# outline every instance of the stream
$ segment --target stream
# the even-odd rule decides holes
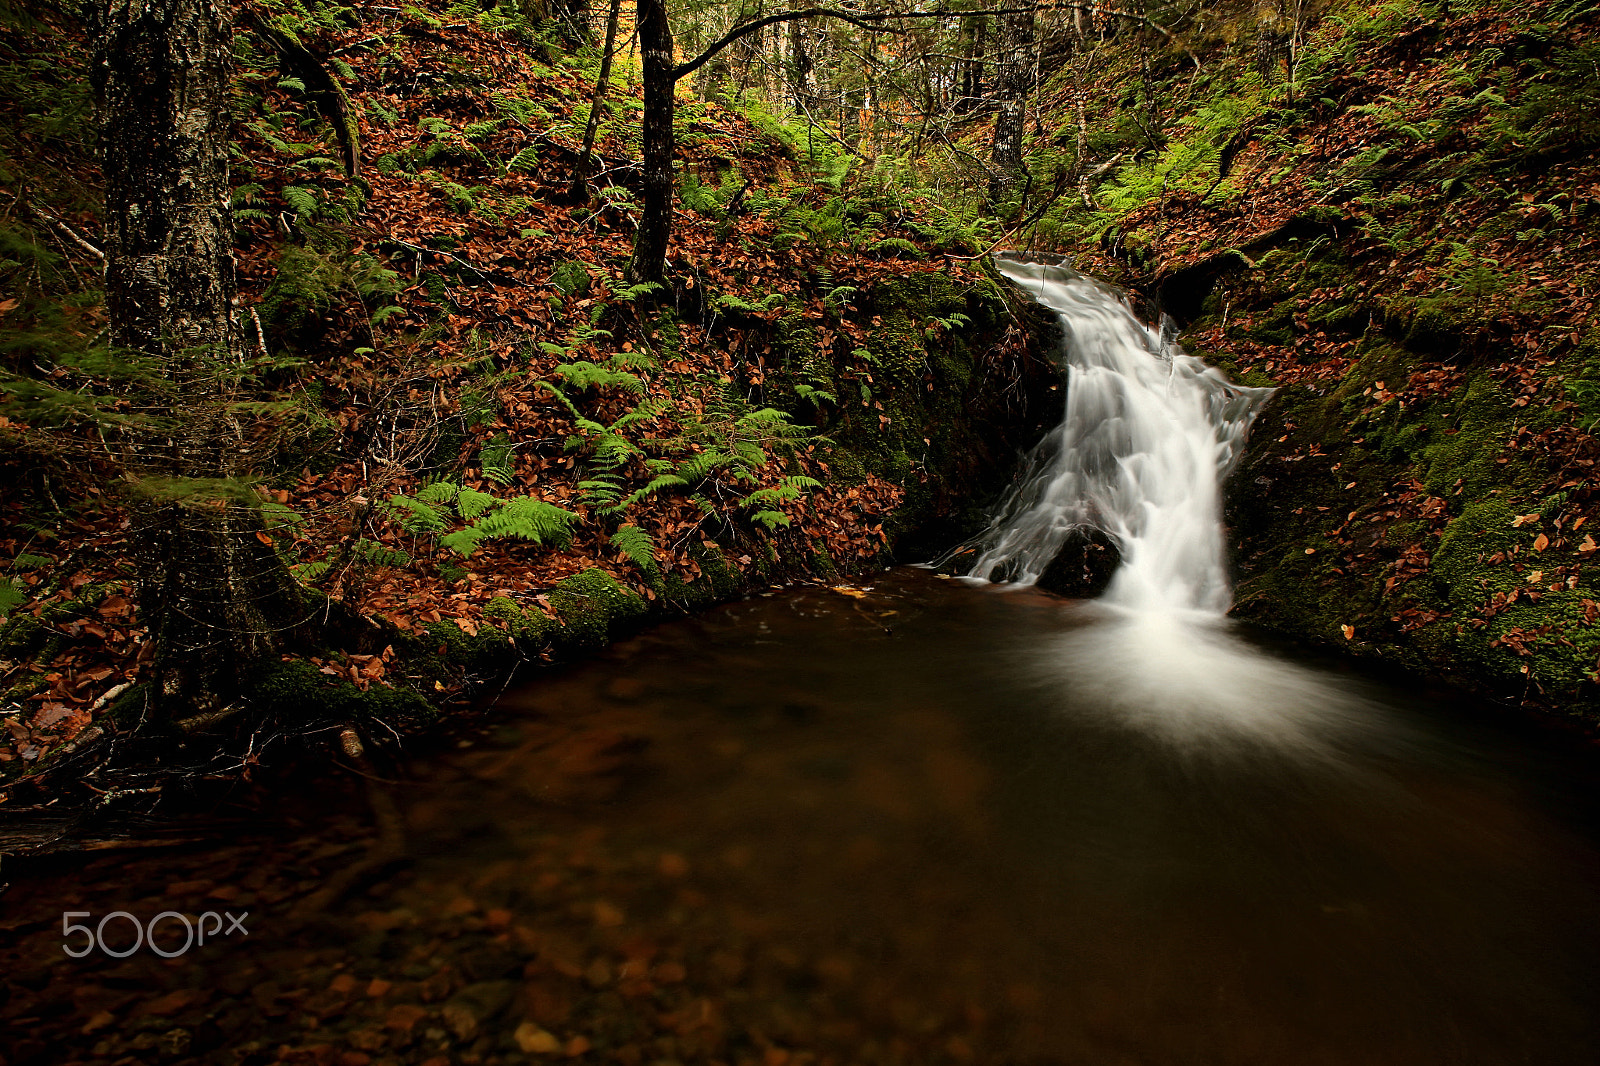
[[[1239,1064],[1589,1064],[1600,1036],[1600,858],[1593,751],[1567,736],[1415,681],[1369,677],[1343,660],[1316,661],[1230,623],[1216,496],[1263,393],[1231,387],[1084,278],[1016,264],[1004,267],[1063,314],[1069,337],[1069,424],[1037,452],[975,552],[977,576],[954,578],[906,566],[859,585],[793,585],[655,628],[505,694],[458,750],[404,767],[396,794],[411,857],[302,930],[289,927],[288,909],[365,850],[373,835],[358,796],[286,799],[289,822],[158,854],[112,853],[18,879],[0,901],[2,1062],[520,1063],[534,1061],[762,1064],[884,1063]],[[167,960],[140,945],[120,918],[82,959],[64,957],[61,911],[250,915],[248,936],[221,936]],[[1124,563],[1102,600],[1067,600],[1033,588],[1054,537],[1091,523],[1117,540]],[[1070,415],[1078,402],[1098,410],[1091,434]],[[171,919],[155,942],[174,951],[183,930]]]

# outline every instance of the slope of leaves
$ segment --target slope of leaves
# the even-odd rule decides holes
[[[302,581],[374,621],[396,642],[423,640],[441,622],[475,635],[492,601],[540,614],[561,580],[599,567],[658,604],[698,578],[712,555],[758,583],[786,568],[875,566],[886,556],[888,522],[911,490],[947,509],[959,489],[907,460],[892,468],[860,450],[894,432],[911,441],[937,432],[915,421],[935,371],[880,366],[882,306],[869,298],[886,286],[944,285],[967,312],[999,297],[975,251],[931,222],[935,209],[817,184],[808,168],[733,111],[685,101],[680,165],[697,210],[680,210],[670,292],[648,292],[622,283],[637,215],[639,87],[616,85],[601,130],[593,200],[576,204],[568,195],[595,59],[560,55],[520,19],[429,2],[413,6],[261,4],[256,15],[302,43],[343,86],[362,151],[357,175],[342,167],[336,114],[242,19],[237,41],[234,182],[245,362],[237,408],[271,540]],[[90,730],[117,730],[109,710],[143,671],[118,450],[105,446],[106,425],[128,406],[126,383],[85,361],[31,351],[0,390],[0,424],[19,491],[5,498],[0,544],[4,716],[14,748],[0,748],[0,775],[18,773]],[[92,280],[100,225],[88,114],[65,145],[30,130],[5,147],[25,164],[3,176],[16,203],[41,204],[39,178],[52,165],[82,191],[59,233],[34,224],[25,235],[54,241],[28,280],[30,329],[54,306],[56,335],[94,336],[105,323]],[[82,72],[82,29],[51,13],[49,35],[0,32],[0,61]],[[914,323],[919,347],[963,345],[1016,375],[1025,333],[984,334],[949,314]],[[334,649],[318,668],[359,687],[407,683],[391,654],[350,656]],[[36,396],[42,386],[94,406],[83,418],[46,418]],[[998,455],[1013,449],[1011,425],[991,436]],[[8,341],[23,335],[16,316],[0,322]],[[992,386],[980,376],[962,385],[972,396]]]
[[[1052,208],[1043,230],[1076,252],[1083,268],[1122,279],[1189,320],[1186,342],[1253,383],[1282,386],[1232,494],[1244,615],[1362,652],[1438,670],[1544,705],[1593,709],[1599,647],[1588,523],[1600,515],[1596,423],[1600,353],[1593,294],[1600,280],[1600,177],[1594,121],[1600,15],[1592,2],[1488,3],[1333,5],[1264,76],[1251,40],[1214,38],[1202,52],[1203,74],[1173,51],[1140,68],[1135,48],[1112,49],[1097,76],[1058,79],[1043,106],[1064,118],[1084,113],[1089,154],[1112,164]],[[1132,94],[1131,117],[1107,106]]]

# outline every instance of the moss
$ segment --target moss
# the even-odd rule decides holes
[[[556,621],[539,609],[532,607],[524,609],[509,598],[504,596],[492,599],[484,608],[484,617],[500,626],[524,650],[536,650],[546,645],[557,627]]]
[[[564,648],[572,650],[598,648],[636,623],[647,613],[647,606],[641,598],[623,587],[611,574],[596,567],[562,580],[548,597],[561,626],[555,641]]]
[[[408,688],[374,684],[364,692],[348,681],[323,674],[318,667],[306,660],[296,658],[271,664],[259,673],[249,688],[251,702],[262,714],[302,719],[314,716],[349,718],[380,717],[386,719],[416,718],[432,719],[437,713],[420,695]]]
[[[1423,449],[1422,456],[1426,466],[1425,483],[1429,491],[1437,495],[1453,492],[1459,486],[1464,496],[1474,498],[1506,480],[1504,465],[1495,461],[1503,456],[1514,411],[1509,399],[1487,374],[1474,375],[1451,416],[1452,425],[1433,443]]]
[[[450,666],[461,668],[476,676],[490,676],[508,667],[516,659],[516,650],[506,632],[491,626],[481,626],[475,635],[468,634],[452,622],[437,622],[426,625],[426,640],[433,645],[435,654]]]
[[[40,651],[51,635],[51,630],[39,619],[30,614],[17,614],[0,628],[0,658],[15,661],[32,661]]]
[[[1514,511],[1505,501],[1497,497],[1485,497],[1469,503],[1445,529],[1432,556],[1431,573],[1442,593],[1457,610],[1474,611],[1488,594],[1513,587],[1517,582],[1512,570],[1486,562],[1487,556],[1500,552],[1508,552],[1533,539],[1531,535],[1513,527]]]

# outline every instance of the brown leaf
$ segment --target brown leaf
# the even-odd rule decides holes
[[[1541,532],[1535,540],[1533,546],[1535,551],[1544,551],[1549,545],[1549,538]]]

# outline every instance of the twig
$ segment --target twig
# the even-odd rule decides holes
[[[63,220],[32,204],[25,204],[32,212],[66,236],[81,249],[104,263],[106,257],[103,251],[85,239]]]

